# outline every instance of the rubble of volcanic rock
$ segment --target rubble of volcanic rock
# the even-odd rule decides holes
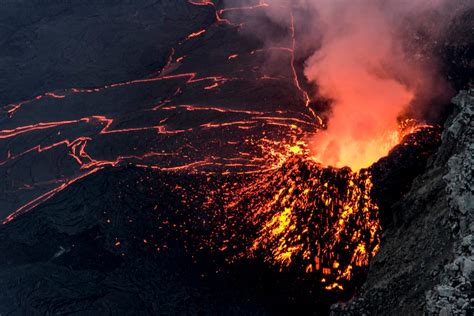
[[[415,180],[409,193],[399,202],[393,205],[391,211],[398,220],[386,228],[382,239],[381,250],[372,261],[366,283],[360,291],[350,302],[332,305],[332,315],[394,314],[461,315],[472,315],[474,308],[474,293],[473,289],[474,269],[474,223],[473,174],[474,146],[472,142],[474,135],[474,90],[460,92],[453,100],[455,107],[453,115],[448,119],[442,137],[442,144],[435,156],[430,159],[425,173]]]

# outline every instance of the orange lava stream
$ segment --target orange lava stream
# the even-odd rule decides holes
[[[221,15],[227,12],[236,11],[241,11],[252,10],[260,8],[264,8],[269,6],[269,4],[264,1],[266,0],[260,0],[258,4],[257,5],[240,7],[226,8],[222,9],[218,11],[218,14]]]
[[[100,168],[95,168],[90,170],[86,173],[72,179],[66,181],[56,188],[41,195],[23,206],[19,208],[14,212],[6,217],[1,223],[6,224],[11,221],[18,216],[26,212],[43,203],[51,198],[66,188],[70,185],[102,169]]]
[[[62,91],[63,95],[59,96],[58,94],[51,92],[47,92],[32,99],[13,104],[6,105],[2,108],[8,113],[10,117],[24,105],[47,98],[63,99],[72,94],[85,93],[95,93],[110,89],[131,85],[176,79],[187,79],[184,83],[191,84],[209,81],[213,81],[217,86],[233,79],[218,76],[199,78],[197,77],[197,73],[186,73],[184,74],[170,75],[160,76],[117,83],[107,85],[100,87],[87,89],[81,88],[73,88]]]
[[[207,31],[204,29],[199,31],[189,34],[191,35],[188,35],[186,39],[188,40],[192,38],[197,37],[205,33]]]
[[[294,80],[295,84],[304,97],[306,106],[314,118],[318,120],[320,125],[323,125],[322,119],[318,116],[310,106],[311,99],[310,98],[307,92],[301,87],[296,70],[295,65],[295,56],[296,44],[295,23],[293,14],[291,14],[291,25],[290,27],[292,40],[291,59],[291,63]]]

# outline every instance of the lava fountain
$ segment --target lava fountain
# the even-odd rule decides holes
[[[402,42],[393,29],[394,22],[383,7],[375,1],[362,1],[355,4],[349,1],[338,2],[322,0],[305,2],[318,18],[321,35],[320,48],[305,62],[305,77],[316,86],[317,93],[315,97],[330,100],[331,105],[326,128],[290,145],[267,147],[266,151],[278,159],[272,172],[263,172],[234,192],[235,197],[226,209],[231,218],[240,217],[246,218],[240,225],[251,231],[234,235],[247,241],[240,255],[253,258],[258,257],[284,271],[310,274],[318,280],[326,290],[346,290],[364,271],[379,248],[381,228],[379,218],[379,207],[372,199],[371,193],[373,185],[369,167],[386,155],[408,135],[426,127],[403,115],[416,99],[420,85],[431,86],[423,65],[417,64],[405,54]],[[295,18],[291,15],[291,34],[295,41]],[[270,1],[270,7],[279,13],[279,1]],[[303,40],[311,40],[304,33]],[[300,87],[296,74],[296,85]]]
[[[226,214],[233,218],[244,217],[244,224],[234,225],[246,231],[234,233],[237,244],[244,235],[247,241],[240,255],[250,258],[259,258],[283,271],[310,275],[322,284],[326,290],[344,290],[354,277],[367,267],[370,259],[378,251],[380,227],[377,206],[371,199],[372,180],[368,169],[353,173],[350,168],[340,168],[324,167],[312,156],[306,144],[300,141],[295,145],[286,145],[282,151],[274,151],[272,155],[280,155],[281,165],[272,171],[261,174],[235,192],[235,200],[227,206]]]

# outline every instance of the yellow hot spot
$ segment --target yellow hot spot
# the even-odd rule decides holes
[[[268,226],[272,227],[276,225],[276,226],[272,231],[272,235],[278,235],[285,231],[286,228],[290,225],[291,219],[291,208],[285,208],[283,212],[280,213],[280,215],[273,218],[272,219]]]
[[[300,146],[296,145],[290,147],[290,151],[295,154],[301,154],[302,152],[302,148]]]
[[[325,287],[326,290],[332,290],[338,288],[336,289],[343,290],[343,288],[340,284],[336,283],[334,283]]]
[[[292,252],[290,251],[286,251],[288,252],[279,253],[281,254],[276,255],[276,259],[281,262],[288,265],[291,261]]]
[[[281,245],[278,249],[277,253],[275,255],[275,259],[279,262],[283,264],[288,266],[291,262],[291,259],[294,254],[298,253],[301,248],[300,246],[287,247],[287,249],[285,245]]]
[[[375,255],[378,251],[380,247],[380,246],[381,245],[377,244],[372,251],[372,256],[376,256]]]

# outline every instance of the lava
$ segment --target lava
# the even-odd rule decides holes
[[[301,87],[296,70],[295,65],[295,57],[296,45],[295,22],[294,16],[295,15],[291,14],[291,26],[290,26],[292,42],[292,49],[290,50],[291,54],[291,63],[292,67],[291,67],[293,74],[293,79],[295,83],[296,87],[297,87],[304,97],[306,106],[310,111],[314,118],[319,120],[320,124],[322,124],[322,120],[319,117],[310,106],[311,99],[310,98],[307,92]]]
[[[12,104],[5,105],[3,108],[9,115],[11,119],[14,113],[26,105],[43,99],[48,97],[58,99],[63,99],[72,94],[89,93],[97,93],[106,90],[126,86],[147,83],[166,80],[181,79],[188,79],[184,82],[187,84],[191,84],[209,81],[211,81],[219,85],[233,79],[219,76],[215,76],[199,78],[197,73],[183,73],[185,74],[169,75],[161,75],[154,77],[123,82],[116,83],[94,88],[71,88],[63,91],[63,95],[59,96],[54,92],[47,92],[32,99]]]
[[[264,0],[260,0],[258,4],[252,6],[252,5],[240,7],[226,8],[222,9],[218,11],[218,14],[221,15],[227,12],[236,11],[254,10],[255,9],[268,7],[270,5]]]
[[[243,186],[231,187],[225,213],[230,219],[223,227],[224,233],[217,238],[216,247],[223,251],[230,251],[231,261],[243,258],[260,258],[284,271],[310,275],[322,284],[326,290],[345,290],[353,278],[364,272],[370,260],[378,250],[380,239],[380,225],[378,217],[378,206],[371,199],[372,182],[371,173],[367,170],[353,172],[348,168],[337,169],[324,167],[312,157],[307,145],[300,141],[293,144],[281,144],[280,148],[268,147],[270,159],[273,163],[272,167],[266,171],[252,176]],[[236,225],[233,218],[242,218]],[[261,144],[265,147],[271,144]]]
[[[207,31],[204,29],[199,31],[189,34],[191,35],[188,35],[186,39],[188,40],[192,38],[197,37],[205,33]]]
[[[8,223],[18,216],[26,212],[43,203],[51,198],[72,184],[102,169],[100,168],[94,168],[83,174],[79,176],[69,180],[65,181],[59,186],[54,189],[47,192],[36,198],[23,206],[19,208],[14,212],[6,217],[1,223],[6,224]]]

